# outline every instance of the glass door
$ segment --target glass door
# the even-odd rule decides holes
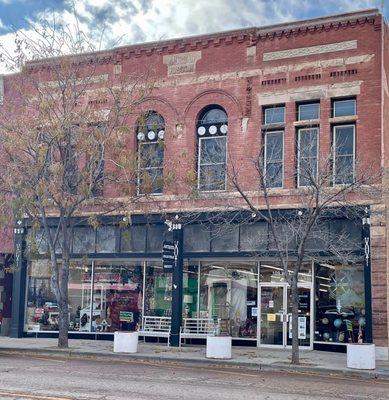
[[[292,342],[292,309],[291,304],[290,289],[287,284],[277,284],[273,285],[260,285],[260,310],[259,339],[259,344],[271,347],[282,347],[291,346]],[[299,345],[305,347],[311,347],[311,312],[312,306],[311,291],[311,287],[299,287]]]
[[[298,318],[298,330],[299,346],[310,347],[311,345],[311,289],[306,287],[298,287],[299,304],[298,311],[299,311]],[[288,313],[287,318],[288,322],[287,343],[288,347],[292,345],[292,312],[291,295],[291,291],[289,287],[287,289],[287,311]]]
[[[261,345],[280,346],[284,347],[285,339],[285,323],[286,319],[285,310],[285,301],[284,286],[261,286],[260,293],[260,327],[259,336]]]

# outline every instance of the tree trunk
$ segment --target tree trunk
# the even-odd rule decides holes
[[[293,279],[291,287],[292,314],[292,364],[299,364],[299,349],[298,328],[298,315],[299,299],[298,292],[297,279]]]
[[[63,299],[59,305],[59,314],[58,323],[59,327],[58,342],[58,347],[61,348],[68,348],[68,339],[69,319],[68,306],[68,302]]]
[[[69,249],[68,231],[67,226],[65,228],[63,223],[62,228],[63,235],[62,242],[62,265],[60,269],[59,280],[60,293],[59,310],[59,321],[58,348],[68,348],[69,315],[68,293],[69,271],[70,264]]]

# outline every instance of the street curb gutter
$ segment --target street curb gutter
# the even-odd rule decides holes
[[[230,360],[220,360],[203,358],[183,357],[179,358],[168,355],[161,356],[150,354],[127,354],[99,353],[85,351],[66,349],[67,350],[53,349],[11,348],[0,347],[0,355],[9,355],[36,356],[36,355],[70,359],[101,360],[112,361],[129,362],[133,360],[175,364],[194,364],[199,365],[243,370],[262,371],[274,371],[292,373],[305,373],[330,376],[333,377],[344,377],[366,379],[377,379],[389,381],[389,371],[384,371],[376,370],[372,371],[360,370],[353,370],[344,368],[332,369],[323,367],[299,365],[293,365],[286,363],[265,363],[243,362],[232,359]]]

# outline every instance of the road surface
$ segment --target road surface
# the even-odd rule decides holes
[[[10,400],[15,399],[32,400],[67,400],[71,399],[84,400],[94,399],[105,400],[144,400],[163,399],[198,400],[255,399],[284,400],[288,399],[311,400],[342,400],[389,399],[389,381],[361,380],[343,377],[330,377],[301,373],[261,372],[219,367],[136,360],[122,361],[110,361],[75,359],[70,360],[43,356],[21,356],[0,354],[0,400]]]

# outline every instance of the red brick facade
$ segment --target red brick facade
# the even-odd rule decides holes
[[[161,114],[166,122],[165,149],[165,174],[173,167],[169,160],[181,154],[180,169],[182,174],[195,173],[197,148],[196,123],[199,113],[206,105],[217,104],[223,107],[228,115],[228,146],[230,159],[239,165],[245,179],[245,187],[250,190],[258,190],[252,175],[252,159],[257,155],[262,144],[261,133],[263,106],[282,103],[286,106],[284,162],[286,171],[295,169],[296,103],[307,100],[320,100],[320,152],[328,153],[331,143],[331,99],[352,96],[357,99],[356,134],[356,156],[361,163],[369,164],[376,173],[384,166],[384,186],[388,188],[389,148],[389,91],[387,79],[389,72],[389,31],[380,14],[375,10],[366,11],[263,28],[255,28],[125,47],[101,53],[101,62],[97,74],[121,75],[150,66],[157,79],[152,96],[143,103],[139,112],[153,110]],[[383,202],[373,207],[385,211],[381,217],[374,217],[372,223],[372,268],[373,332],[375,344],[388,351],[388,330],[389,237],[386,227],[388,217],[389,197],[385,196]],[[171,211],[193,208],[205,209],[213,204],[205,200],[189,200],[184,193],[164,193],[159,199],[163,207]],[[295,182],[287,174],[283,189],[278,190],[273,202],[275,207],[291,207],[296,203]],[[107,186],[105,192],[107,197],[119,195],[115,188]],[[6,76],[4,82],[4,102],[9,94]],[[137,115],[127,122],[131,127],[136,125]],[[223,196],[234,196],[230,187]],[[135,129],[132,147],[136,146]]]

